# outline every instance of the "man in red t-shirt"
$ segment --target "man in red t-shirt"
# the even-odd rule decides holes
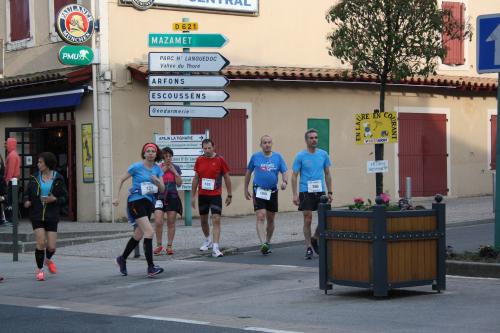
[[[211,139],[206,139],[201,142],[204,154],[197,158],[194,167],[195,174],[192,183],[192,207],[195,208],[196,204],[196,196],[198,191],[198,205],[201,222],[201,227],[206,239],[200,248],[200,251],[206,251],[212,246],[212,257],[222,257],[223,255],[219,248],[220,232],[220,224],[222,208],[222,178],[224,178],[226,189],[228,193],[225,202],[227,207],[231,203],[232,197],[231,181],[229,174],[229,168],[225,160],[214,152],[215,145]],[[213,244],[210,238],[210,230],[208,222],[208,215],[210,211],[213,225]]]

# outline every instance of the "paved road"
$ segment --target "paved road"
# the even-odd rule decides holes
[[[0,307],[20,306],[24,309],[8,321],[22,322],[38,333],[38,322],[32,319],[45,316],[34,316],[28,309],[59,308],[55,314],[59,319],[58,332],[72,331],[76,324],[93,331],[98,325],[105,331],[124,332],[119,323],[121,318],[133,329],[137,325],[162,325],[163,321],[153,321],[143,324],[136,316],[169,320],[187,320],[205,323],[195,327],[196,332],[213,332],[213,328],[229,328],[237,330],[280,330],[286,332],[330,333],[335,332],[484,332],[497,332],[500,325],[498,310],[500,295],[500,279],[447,277],[447,291],[440,294],[433,292],[429,286],[391,291],[389,299],[375,300],[369,290],[337,286],[326,296],[318,287],[317,259],[310,261],[303,260],[303,246],[276,248],[272,256],[264,257],[256,252],[236,256],[228,256],[222,259],[202,258],[195,260],[171,260],[163,262],[167,272],[154,279],[145,278],[145,262],[141,260],[129,260],[129,277],[120,277],[114,264],[110,259],[56,256],[60,272],[43,283],[34,280],[32,255],[21,255],[18,263],[10,262],[11,256],[0,254],[0,268],[8,273],[6,282],[0,284]],[[266,264],[243,263],[244,258],[266,260]],[[177,332],[187,332],[193,326],[188,325]],[[14,329],[7,332],[24,332],[28,329]],[[292,261],[284,259],[293,256]],[[282,264],[272,264],[276,260]]]
[[[447,245],[453,246],[454,251],[457,252],[471,251],[473,252],[477,251],[480,245],[493,245],[494,241],[494,220],[485,220],[478,224],[463,224],[451,225],[447,227]]]
[[[154,319],[104,315],[75,312],[58,309],[53,309],[0,305],[0,314],[1,332],[32,332],[43,333],[66,332],[77,333],[100,332],[170,332],[197,333],[201,332],[208,333],[238,333],[249,332],[249,330],[231,329],[233,328],[209,326],[203,322],[193,323],[186,323],[176,322],[174,318],[162,318]]]

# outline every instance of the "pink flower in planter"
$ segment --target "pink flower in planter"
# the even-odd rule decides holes
[[[381,193],[380,196],[386,205],[387,204],[388,204],[391,198],[389,194],[383,193]]]
[[[359,197],[355,197],[354,199],[354,203],[359,204],[363,204],[364,202],[363,198]]]

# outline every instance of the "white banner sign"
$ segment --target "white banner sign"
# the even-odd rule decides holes
[[[377,161],[367,161],[367,173],[387,173],[389,169],[388,168],[388,160],[379,160]]]
[[[209,76],[205,75],[197,76],[175,75],[148,75],[148,83],[149,87],[153,87],[161,88],[159,87],[176,88],[224,88],[230,82],[225,76],[219,75]]]
[[[187,0],[154,0],[154,6],[175,7],[210,10],[217,11],[239,12],[244,13],[254,14],[258,14],[259,8],[259,0]],[[124,3],[132,3],[132,0],[120,0]]]
[[[199,72],[218,72],[229,64],[229,61],[219,53],[199,52],[189,52],[185,53],[181,52],[150,52],[148,64],[150,72],[190,72],[194,71]]]
[[[225,91],[217,90],[155,90],[153,91],[149,91],[149,101],[152,102],[222,102],[227,100],[229,96]]]
[[[194,118],[223,118],[228,115],[229,111],[225,108],[221,106],[186,106],[164,105],[149,105],[149,117],[171,117]]]

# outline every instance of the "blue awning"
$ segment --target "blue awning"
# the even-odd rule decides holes
[[[1,99],[0,100],[0,113],[5,112],[14,112],[58,108],[76,106],[80,104],[82,95],[84,91],[83,87],[78,89],[44,94],[43,94]]]

